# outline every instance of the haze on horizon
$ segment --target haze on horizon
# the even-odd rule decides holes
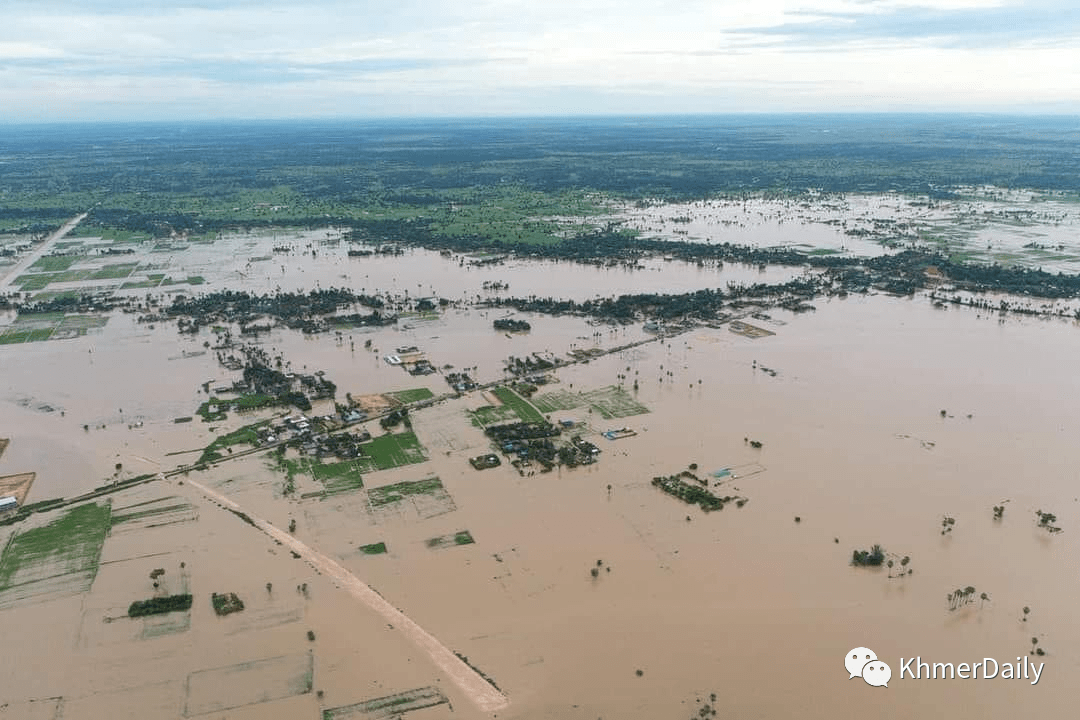
[[[446,3],[433,0],[188,0],[7,0],[0,11],[0,123],[28,122],[497,115],[502,116],[790,112],[964,112],[1080,114],[1080,9],[1065,0],[760,0],[751,4],[729,0],[686,0],[673,9],[658,0],[529,1],[510,0]]]

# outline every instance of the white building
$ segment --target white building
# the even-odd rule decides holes
[[[4,496],[0,498],[0,512],[17,509],[18,507],[18,500],[12,496]]]

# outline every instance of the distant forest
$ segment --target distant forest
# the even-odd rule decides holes
[[[33,197],[37,208],[48,195],[57,200],[56,211],[88,198],[108,206],[111,196],[197,194],[235,195],[238,191],[286,187],[302,196],[352,203],[428,204],[436,191],[509,184],[545,192],[573,189],[595,190],[632,198],[694,199],[727,192],[820,190],[827,191],[893,191],[947,195],[955,186],[984,184],[1080,192],[1080,125],[1072,118],[963,115],[737,115],[641,118],[420,120],[332,122],[259,122],[247,124],[117,124],[8,126],[0,138],[0,208]]]

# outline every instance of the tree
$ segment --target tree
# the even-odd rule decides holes
[[[885,560],[885,552],[879,544],[874,544],[870,551],[858,550],[853,551],[852,564],[859,566],[881,566]]]

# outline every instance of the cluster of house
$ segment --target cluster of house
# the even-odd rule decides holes
[[[581,436],[574,436],[571,441],[573,445],[582,455],[582,460],[581,464],[588,464],[588,462],[594,461],[596,456],[600,454],[600,449],[594,444],[581,438]]]
[[[494,452],[468,459],[474,469],[479,470],[487,469],[499,466],[501,462],[500,458]]]
[[[449,373],[444,376],[447,382],[455,392],[462,393],[475,389],[479,385],[466,373]]]
[[[265,443],[273,443],[286,432],[291,431],[294,437],[301,441],[298,449],[303,454],[321,458],[335,456],[343,460],[357,458],[364,454],[361,444],[371,439],[370,433],[365,430],[355,433],[330,434],[328,430],[340,425],[340,419],[330,415],[317,417],[310,419],[302,414],[284,418],[281,424],[263,429],[260,433],[260,440]],[[366,419],[366,413],[354,410],[340,418],[348,422],[346,418],[351,415],[358,420]]]
[[[416,346],[398,347],[394,353],[384,356],[384,361],[391,365],[399,366],[406,370],[409,374],[414,376],[435,374],[436,370],[432,364],[426,359],[423,352]]]

